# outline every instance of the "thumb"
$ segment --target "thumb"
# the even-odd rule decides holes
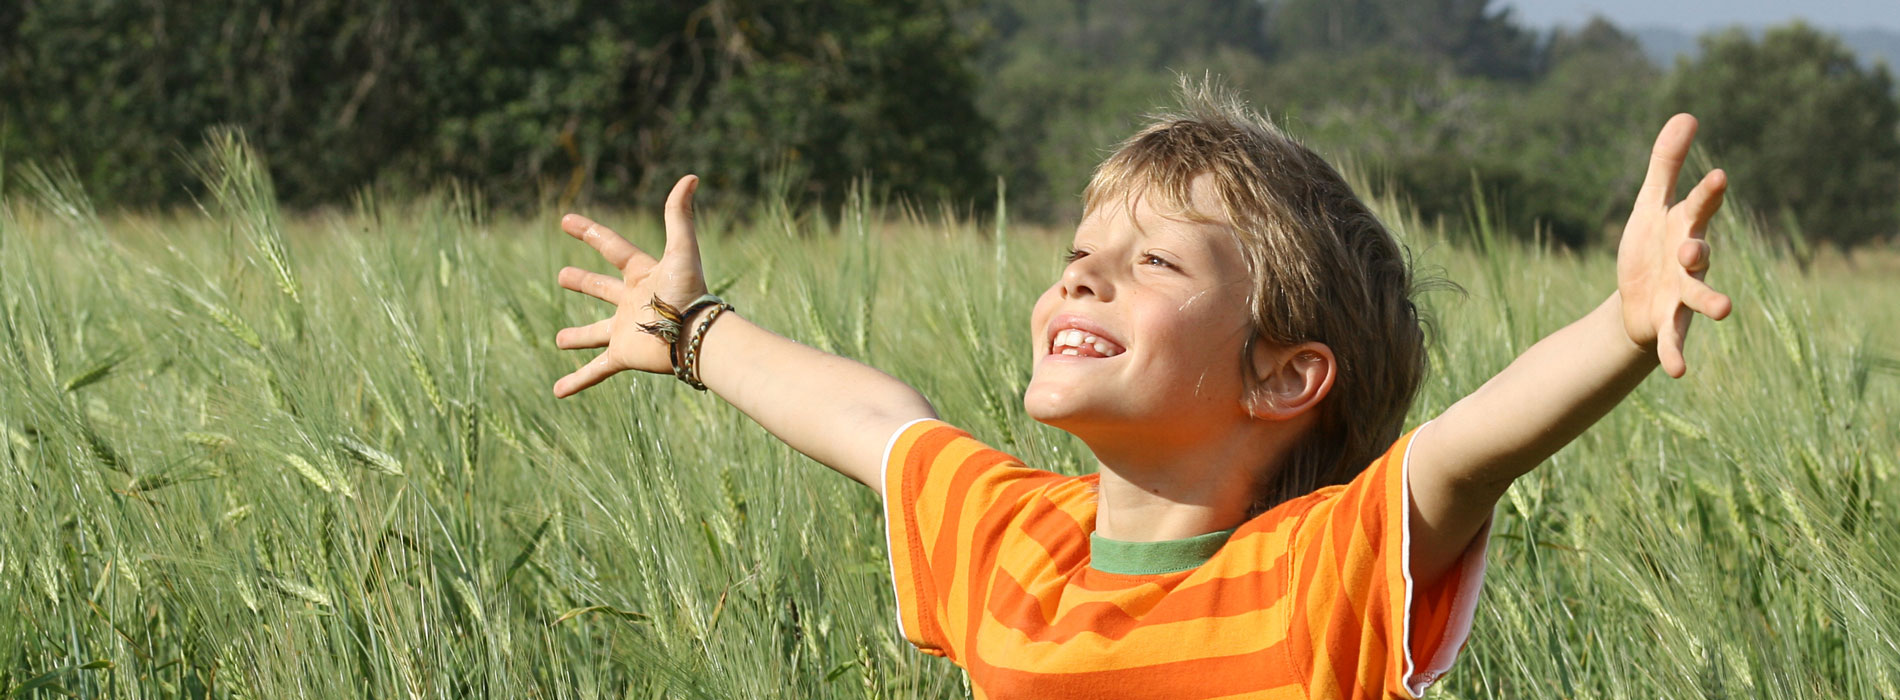
[[[695,227],[695,214],[692,200],[700,179],[695,175],[688,175],[681,178],[672,190],[667,200],[664,210],[666,237],[664,257],[670,259],[680,255],[686,259],[678,262],[697,263],[699,255]]]

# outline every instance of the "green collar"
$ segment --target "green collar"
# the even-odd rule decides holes
[[[1176,573],[1197,568],[1222,547],[1236,529],[1228,529],[1182,539],[1151,542],[1131,542],[1108,539],[1091,532],[1091,567],[1105,573],[1125,575],[1150,575]]]

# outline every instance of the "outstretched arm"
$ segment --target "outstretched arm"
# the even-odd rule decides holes
[[[883,372],[851,360],[812,349],[767,331],[734,312],[720,314],[704,337],[699,359],[699,376],[707,388],[729,402],[792,448],[882,493],[882,463],[885,444],[898,427],[914,419],[936,417],[931,405],[916,390]],[[692,198],[699,180],[690,175],[678,181],[665,207],[666,244],[662,259],[654,259],[610,229],[572,213],[562,218],[563,231],[591,245],[622,274],[618,278],[569,266],[559,273],[560,286],[599,298],[617,307],[611,318],[561,331],[555,341],[563,349],[606,348],[595,359],[555,383],[554,395],[568,397],[628,368],[657,373],[672,372],[671,348],[639,327],[659,318],[649,304],[654,297],[680,308],[707,292],[694,229]],[[704,317],[704,312],[683,324],[689,334]]]
[[[1671,377],[1681,377],[1687,371],[1681,348],[1694,312],[1719,320],[1730,313],[1731,301],[1702,282],[1710,260],[1705,228],[1721,204],[1727,178],[1721,170],[1710,171],[1682,202],[1674,202],[1674,185],[1695,134],[1696,120],[1685,114],[1672,118],[1658,136],[1645,180],[1618,249],[1618,291],[1586,316],[1538,342],[1480,388],[1451,407],[1415,438],[1409,461],[1414,506],[1412,568],[1420,581],[1433,581],[1458,559],[1511,482],[1532,469],[1605,415],[1660,364]]]

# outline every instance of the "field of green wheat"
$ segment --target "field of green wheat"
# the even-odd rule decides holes
[[[561,265],[599,266],[594,252],[557,231],[557,214],[491,217],[469,198],[447,193],[294,216],[279,213],[256,159],[229,143],[204,165],[204,211],[159,217],[100,216],[60,169],[12,168],[0,227],[0,697],[221,698],[516,698],[959,697],[969,692],[957,668],[912,650],[898,637],[876,497],[789,450],[730,408],[667,377],[623,375],[565,402],[551,398],[550,384],[589,356],[552,347],[556,330],[604,317],[606,307],[554,284]],[[1497,509],[1488,577],[1471,643],[1437,693],[1457,698],[1900,698],[1900,276],[1890,267],[1825,263],[1804,271],[1772,254],[1734,206],[1717,225],[1714,284],[1735,296],[1735,316],[1692,329],[1686,380],[1656,376],[1599,425],[1514,487]],[[799,341],[870,362],[921,388],[946,418],[1039,466],[1077,472],[1089,463],[1079,442],[1027,419],[1018,402],[1029,371],[1028,307],[1058,271],[1066,234],[863,203],[835,211],[701,212],[708,280],[752,318]],[[1591,308],[1615,286],[1608,254],[1551,252],[1482,230],[1456,235],[1384,201],[1377,206],[1427,268],[1464,287],[1424,299],[1437,323],[1432,370],[1411,419],[1415,425],[1473,389],[1529,344]],[[589,211],[657,250],[661,229],[649,213]]]

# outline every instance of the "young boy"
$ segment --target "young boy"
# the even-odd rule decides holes
[[[1710,255],[1703,229],[1721,203],[1726,176],[1713,170],[1679,203],[1672,192],[1697,124],[1680,114],[1663,127],[1618,252],[1618,290],[1588,315],[1536,344],[1480,389],[1403,437],[1400,425],[1424,369],[1423,340],[1403,251],[1329,165],[1232,100],[1203,87],[1187,90],[1183,113],[1157,118],[1100,165],[1090,183],[1067,267],[1032,310],[1034,374],[1023,401],[1031,417],[1081,437],[1099,461],[1097,474],[1074,478],[1032,469],[942,422],[918,392],[878,370],[774,336],[705,294],[690,205],[697,178],[682,178],[666,202],[666,251],[657,261],[594,221],[568,214],[562,229],[594,246],[622,275],[562,269],[560,285],[618,305],[613,317],[559,333],[558,347],[607,349],[553,387],[565,398],[625,369],[675,373],[720,395],[794,448],[882,494],[901,631],[914,645],[965,667],[978,698],[1415,697],[1448,668],[1467,636],[1481,582],[1492,506],[1510,483],[1584,431],[1660,364],[1674,378],[1685,372],[1681,346],[1693,311],[1721,320],[1731,302],[1701,282]]]

